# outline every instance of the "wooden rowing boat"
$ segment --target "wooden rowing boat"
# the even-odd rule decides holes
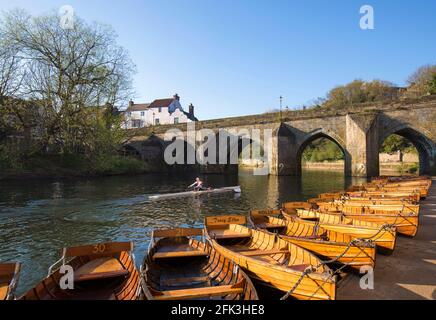
[[[398,214],[407,215],[412,214],[419,215],[419,204],[401,204],[397,205],[391,204],[364,204],[353,202],[348,202],[318,202],[317,205],[321,211],[332,212],[340,212],[352,214]]]
[[[352,192],[359,191],[373,192],[388,193],[396,194],[394,193],[419,193],[421,199],[425,199],[427,197],[428,193],[428,188],[426,187],[422,187],[416,186],[418,187],[408,186],[380,186],[365,185],[361,186],[357,186],[351,187],[346,191]]]
[[[356,239],[349,235],[310,224],[293,217],[287,220],[282,219],[272,216],[276,212],[267,210],[254,210],[250,212],[249,221],[255,228],[269,232],[276,233],[283,239],[310,251],[318,256],[322,259],[332,261],[332,263],[345,265],[359,270],[362,265],[375,267],[376,249],[376,244],[370,240],[368,241],[363,241]]]
[[[323,193],[318,195],[319,198],[331,199],[348,198],[362,198],[373,199],[377,200],[382,199],[398,200],[415,203],[415,202],[419,202],[420,198],[420,193],[398,192],[387,192],[379,191],[375,192],[363,191],[349,191],[347,192]]]
[[[357,222],[362,221],[369,222],[377,225],[381,227],[384,225],[390,225],[395,227],[397,233],[408,236],[412,237],[416,235],[418,228],[419,216],[414,214],[370,214],[372,213],[357,214],[338,212],[321,212],[324,214],[328,213],[332,216],[337,216],[340,220],[342,216]],[[320,212],[312,211],[310,213],[306,212],[304,216],[300,213],[305,210],[298,210],[299,217],[303,217],[309,218],[318,215]]]
[[[192,196],[196,196],[205,194],[220,193],[228,192],[241,193],[241,189],[240,186],[233,186],[231,187],[227,187],[212,189],[197,191],[190,191],[174,193],[165,194],[153,195],[148,196],[149,201],[150,200],[156,200],[172,198],[183,197]]]
[[[393,186],[419,186],[430,187],[432,183],[432,181],[430,177],[425,177],[427,178],[417,179],[391,179],[393,178],[387,179],[374,179],[369,183],[366,184],[368,185],[372,185]]]
[[[378,180],[387,181],[411,181],[428,180],[430,179],[431,181],[431,176],[426,175],[422,175],[420,176],[382,176],[372,177],[371,181],[380,181]]]
[[[365,206],[366,205],[405,205],[416,204],[409,199],[382,198],[358,197],[347,197],[343,196],[339,198],[315,198],[307,199],[309,203],[317,205],[319,203],[326,203],[330,202],[348,204],[346,203],[352,204],[356,204]]]
[[[166,230],[154,230],[149,249],[142,266],[142,287],[144,296],[148,300],[219,299],[220,300],[258,300],[257,293],[251,281],[242,269],[232,261],[222,255],[214,249],[209,242],[200,241],[194,237],[203,236],[203,230],[194,228],[179,228]]]
[[[43,280],[25,294],[21,299],[31,300],[135,300],[139,297],[140,289],[140,280],[139,273],[136,268],[132,253],[133,247],[133,242],[110,242],[83,246],[64,248],[61,259],[54,264],[49,270],[49,275]],[[66,288],[62,289],[60,284],[65,282],[65,278],[68,272],[69,265],[75,273],[70,273],[71,277],[70,281],[71,289]],[[62,264],[59,268],[52,272],[52,271],[58,264]],[[61,269],[68,270],[65,274],[61,273]]]
[[[312,253],[298,246],[284,240],[270,233],[245,227],[247,220],[245,216],[230,215],[226,216],[205,217],[205,228],[208,238],[217,252],[230,259],[243,268],[250,277],[265,285],[287,292],[286,297],[290,296],[300,299],[320,299],[324,300],[335,299],[336,293],[336,277],[327,265]]]
[[[18,282],[21,264],[19,263],[0,263],[0,300],[11,300],[15,299],[15,292]]]
[[[384,253],[390,253],[394,250],[396,242],[396,228],[391,226],[383,226],[379,224],[362,220],[353,219],[336,214],[324,213],[312,210],[296,209],[295,213],[283,210],[281,215],[287,220],[292,221],[297,217],[313,225],[317,224],[324,229],[338,232],[349,235],[355,238],[359,238],[371,240],[375,242],[379,252]]]

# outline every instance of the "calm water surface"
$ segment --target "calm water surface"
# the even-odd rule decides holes
[[[364,182],[358,179],[345,179],[342,173],[334,172],[306,171],[301,178],[294,177],[254,176],[247,170],[240,170],[239,175],[232,176],[212,175],[204,176],[205,185],[218,187],[240,185],[243,192],[239,195],[227,193],[149,202],[146,195],[183,191],[193,180],[195,176],[147,175],[110,177],[88,179],[51,181],[45,180],[21,181],[0,181],[0,261],[20,261],[23,265],[18,291],[20,295],[45,277],[49,266],[58,260],[62,247],[106,241],[134,241],[136,261],[140,263],[147,249],[150,233],[153,228],[184,226],[201,226],[205,215],[245,214],[251,209],[268,207],[275,208],[285,201],[304,200],[319,193],[343,189],[349,185]]]

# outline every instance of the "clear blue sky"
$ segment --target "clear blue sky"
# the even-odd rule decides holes
[[[135,0],[114,1],[94,0],[90,1],[56,0],[25,1],[21,0],[10,1],[0,0],[0,9],[23,8],[34,14],[43,13],[66,4],[73,6],[76,14],[87,20],[111,24],[119,36],[119,43],[128,49],[138,71],[134,79],[136,102],[144,102],[178,93],[185,108],[191,101],[196,107],[196,115],[202,119],[258,113],[280,106],[278,96],[283,95],[285,104],[291,108],[305,104],[317,97],[323,96],[333,87],[359,78],[367,80],[382,79],[391,81],[401,86],[415,69],[423,64],[436,63],[436,1],[412,1],[392,0],[374,1],[360,0],[315,1],[243,0]],[[375,12],[375,30],[362,31],[359,27],[359,8],[366,4],[373,5]]]

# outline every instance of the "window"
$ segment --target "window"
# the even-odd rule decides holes
[[[141,111],[141,115],[142,117],[145,116],[145,112],[143,111]]]
[[[155,125],[159,125],[160,124],[159,119],[155,119]]]
[[[130,117],[131,116],[131,112],[129,112],[126,114]]]
[[[162,112],[162,107],[159,107],[158,110],[158,112]]]
[[[178,124],[179,123],[179,119],[180,118],[176,117],[174,119],[174,124]]]
[[[134,119],[136,120],[132,120],[132,127],[137,128],[141,127],[141,120]]]

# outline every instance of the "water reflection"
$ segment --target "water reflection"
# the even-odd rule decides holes
[[[134,241],[137,264],[141,261],[147,248],[150,233],[153,228],[181,226],[201,226],[205,216],[215,214],[246,214],[250,209],[270,207],[275,208],[285,201],[300,200],[315,196],[319,193],[343,189],[352,183],[362,182],[361,180],[345,179],[343,174],[334,172],[305,172],[301,178],[294,177],[254,176],[249,171],[241,170],[238,176],[224,175],[209,175],[204,177],[205,184],[217,187],[235,185],[241,185],[242,193],[238,195],[227,193],[149,202],[146,195],[183,191],[194,180],[194,176],[149,175],[135,176],[109,177],[91,179],[52,181],[26,181],[0,182],[0,261],[19,261],[24,263],[18,293],[22,293],[46,275],[48,267],[59,258],[61,249],[66,246],[92,243],[102,241]]]

